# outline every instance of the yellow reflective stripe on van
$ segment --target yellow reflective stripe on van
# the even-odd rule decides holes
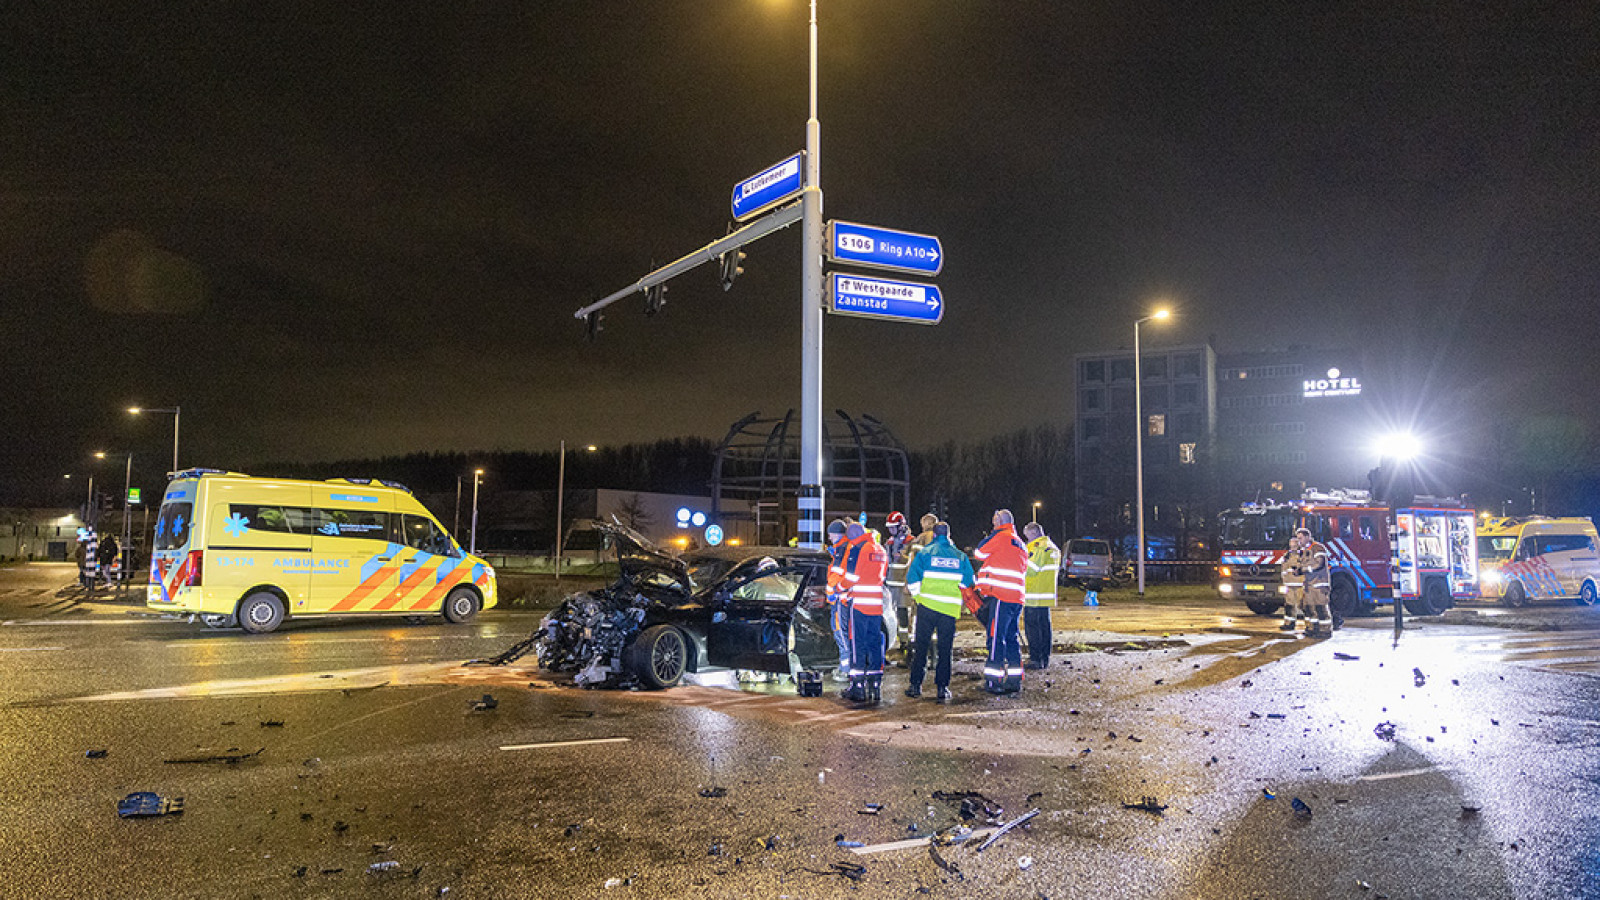
[[[379,611],[388,610],[414,592],[423,581],[431,576],[435,576],[438,570],[438,565],[424,565],[419,567],[405,581],[397,586],[379,603],[372,607],[372,611]]]
[[[337,603],[330,607],[330,612],[338,612],[351,610],[366,599],[390,576],[398,571],[399,566],[381,566],[367,579]]]

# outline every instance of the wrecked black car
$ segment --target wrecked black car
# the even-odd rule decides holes
[[[836,667],[838,654],[830,631],[825,593],[827,558],[822,552],[785,548],[730,548],[685,560],[666,554],[629,527],[614,523],[596,525],[619,560],[620,577],[606,588],[570,595],[542,621],[534,645],[542,669],[575,673],[575,682],[584,686],[641,686],[657,690],[677,684],[685,674],[719,667],[787,675]]]

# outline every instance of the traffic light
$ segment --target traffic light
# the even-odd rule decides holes
[[[599,331],[603,330],[601,324],[604,315],[599,311],[595,311],[587,314],[584,318],[588,341],[594,341]]]
[[[733,248],[720,255],[720,279],[724,291],[730,290],[739,274],[744,271],[742,264],[747,254],[740,248]]]
[[[646,299],[645,312],[647,316],[655,316],[664,304],[664,296],[667,286],[663,283],[654,285],[646,289]]]

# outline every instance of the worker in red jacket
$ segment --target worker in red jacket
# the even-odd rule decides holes
[[[1018,693],[1022,689],[1023,671],[1019,627],[1026,594],[1026,575],[1029,559],[1027,546],[1016,533],[1011,510],[998,509],[992,519],[994,530],[973,553],[973,558],[982,563],[977,579],[977,590],[997,601],[989,622],[989,652],[985,667],[985,690],[992,694]]]
[[[885,584],[888,567],[888,553],[859,522],[851,522],[846,535],[843,576],[840,585],[851,609],[851,685],[844,697],[853,701],[874,705],[880,702],[884,654],[882,620]]]

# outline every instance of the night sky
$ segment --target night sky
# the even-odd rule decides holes
[[[87,475],[91,450],[133,450],[138,475],[155,482],[170,461],[170,416],[136,421],[120,411],[131,403],[183,407],[183,464],[235,467],[435,450],[553,449],[558,440],[602,444],[721,434],[743,414],[799,405],[799,227],[752,245],[743,278],[725,295],[710,266],[672,282],[663,313],[647,320],[638,299],[614,305],[593,345],[571,313],[725,232],[732,184],[804,147],[807,9],[803,0],[657,0],[497,3],[47,2],[7,4],[0,16],[0,502]],[[913,448],[1071,420],[1071,354],[1131,344],[1131,322],[1166,297],[1179,318],[1143,332],[1150,345],[1213,341],[1220,352],[1298,345],[1370,347],[1408,378],[1390,400],[1413,416],[1569,414],[1594,427],[1600,357],[1600,6],[1591,2],[1255,3],[822,0],[819,17],[825,215],[941,236],[947,315],[937,328],[828,317],[823,407],[881,417]]]

